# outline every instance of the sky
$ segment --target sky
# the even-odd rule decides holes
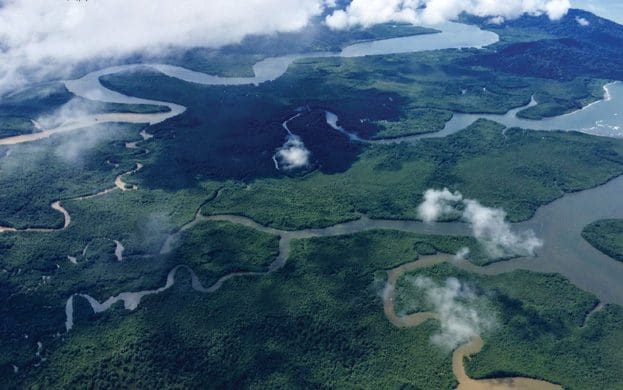
[[[159,52],[172,47],[217,47],[238,42],[248,34],[267,34],[300,30],[313,18],[325,15],[327,25],[335,29],[344,29],[356,26],[366,26],[391,21],[399,21],[420,24],[440,23],[453,18],[462,12],[483,16],[514,18],[526,13],[547,14],[553,20],[565,15],[571,0],[353,0],[344,9],[335,9],[335,0],[148,0],[94,0],[90,1],[2,0],[0,4],[0,94],[51,75],[63,78],[71,69],[71,65],[85,60],[119,58],[139,52]]]
[[[617,0],[571,0],[572,6],[574,8],[580,8],[591,12],[599,16],[610,19],[618,23],[623,24],[623,1]]]

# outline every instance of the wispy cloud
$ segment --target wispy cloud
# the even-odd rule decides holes
[[[54,150],[55,154],[63,161],[73,163],[82,161],[86,153],[95,147],[106,138],[108,133],[120,128],[121,125],[112,123],[97,125],[85,125],[85,131],[77,131],[73,132],[71,137],[62,135],[55,137]],[[92,102],[78,98],[74,98],[51,113],[36,118],[35,122],[43,129],[52,129],[61,126],[76,123],[81,123],[82,120],[91,116],[94,107]]]
[[[424,194],[424,201],[418,206],[418,215],[424,222],[430,222],[459,217],[469,224],[475,238],[482,244],[489,255],[496,258],[508,256],[534,256],[537,249],[544,244],[531,230],[519,232],[514,232],[506,219],[507,215],[505,211],[501,209],[485,207],[475,200],[464,198],[460,192],[451,193],[448,189],[439,190],[429,189]]]
[[[443,284],[439,284],[429,278],[423,277],[407,277],[407,281],[416,288],[424,290],[425,303],[430,306],[430,310],[438,314],[440,325],[440,331],[431,337],[431,342],[447,350],[451,350],[477,336],[494,328],[496,324],[496,317],[487,307],[486,298],[478,295],[473,288],[455,278],[448,278]]]
[[[74,168],[87,162],[91,154],[100,146],[111,141],[122,134],[127,137],[126,126],[119,123],[103,123],[99,124],[82,120],[89,115],[92,105],[85,100],[76,99],[49,114],[38,117],[35,121],[39,127],[38,130],[47,130],[67,127],[75,129],[68,133],[60,132],[38,142],[28,142],[3,146],[0,152],[6,151],[0,159],[0,177],[5,178],[14,175],[18,177],[34,170],[40,170],[43,165],[61,163]]]
[[[36,123],[44,129],[50,129],[69,122],[76,121],[85,117],[89,116],[92,112],[93,103],[79,98],[73,98],[52,112],[40,116],[35,119]]]
[[[465,247],[464,247],[460,249],[459,249],[455,255],[454,258],[455,261],[465,261],[471,252],[469,248]]]
[[[478,201],[468,199],[464,201],[465,207],[463,218],[470,224],[475,238],[484,244],[485,248],[490,255],[494,257],[501,257],[509,255],[534,256],[536,250],[543,245],[542,241],[538,239],[533,231],[513,232],[510,226],[506,221],[507,214],[504,210],[482,206]]]

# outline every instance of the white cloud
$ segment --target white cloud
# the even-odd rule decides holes
[[[455,19],[463,12],[483,17],[502,17],[508,19],[516,18],[526,13],[535,15],[546,14],[553,20],[559,19],[566,14],[570,6],[569,0],[507,0],[503,1],[493,0],[353,0],[345,10],[337,10],[327,17],[326,22],[331,28],[340,29],[356,26],[368,26],[389,21],[419,24],[436,24]]]
[[[578,24],[583,27],[586,27],[590,25],[590,22],[586,19],[582,17],[576,17],[575,19]]]
[[[433,222],[445,217],[451,217],[457,213],[455,209],[456,203],[462,201],[463,197],[459,192],[452,193],[447,189],[440,191],[429,189],[424,194],[424,201],[418,206],[418,215],[424,222]]]
[[[499,25],[503,24],[505,22],[505,18],[502,16],[494,16],[487,21],[492,24]]]
[[[427,304],[432,306],[431,310],[438,314],[440,323],[440,331],[430,338],[433,343],[447,350],[452,350],[458,346],[485,332],[494,328],[496,324],[495,316],[486,309],[486,300],[478,296],[472,288],[455,278],[448,278],[444,284],[439,285],[429,278],[422,277],[407,279],[417,288],[425,290],[425,299]]]
[[[289,135],[283,146],[277,151],[274,157],[277,169],[290,170],[302,168],[308,166],[311,153],[305,146],[300,137],[293,135]]]
[[[542,246],[543,242],[537,238],[533,231],[513,232],[510,225],[506,220],[507,213],[501,209],[485,207],[475,200],[466,199],[458,192],[452,193],[447,189],[439,190],[429,189],[424,194],[424,200],[418,207],[418,215],[424,222],[432,222],[444,219],[460,217],[469,224],[473,235],[482,244],[489,255],[495,258],[510,256],[534,256],[536,250]]]
[[[516,233],[512,231],[510,226],[506,221],[506,212],[500,209],[484,207],[478,202],[474,200],[465,200],[465,209],[462,217],[470,224],[474,237],[484,244],[485,248],[490,255],[494,257],[501,257],[509,255],[534,256],[536,249],[540,248],[543,244],[535,235],[533,231],[527,231]]]
[[[459,249],[455,255],[453,260],[458,261],[465,261],[469,255],[470,253],[470,249],[466,247],[462,247],[464,248]]]
[[[547,15],[553,20],[557,20],[561,18],[566,15],[568,11],[571,6],[569,0],[552,0],[545,3],[547,3],[545,7]]]

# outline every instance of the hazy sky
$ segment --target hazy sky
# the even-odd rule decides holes
[[[584,9],[596,14],[602,17],[610,19],[622,24],[623,24],[623,1],[619,0],[571,0],[572,7]]]

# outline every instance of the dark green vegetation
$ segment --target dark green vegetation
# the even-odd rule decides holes
[[[580,10],[572,10],[559,21],[552,22],[545,16],[536,17],[526,16],[497,25],[480,18],[464,17],[465,21],[477,24],[500,35],[500,42],[492,47],[495,51],[484,51],[462,61],[464,65],[478,65],[486,68],[493,72],[511,74],[526,77],[537,77],[546,80],[568,81],[589,78],[595,82],[589,89],[590,93],[583,95],[579,94],[572,98],[561,98],[564,94],[536,92],[535,97],[540,105],[521,112],[519,116],[529,119],[538,119],[576,110],[592,100],[599,99],[603,94],[600,79],[611,80],[623,80],[623,56],[620,49],[623,44],[623,28],[615,23]],[[581,26],[575,18],[582,18],[589,22],[589,26]]]
[[[538,101],[538,105],[526,109],[519,112],[517,116],[521,118],[536,120],[571,112],[578,110],[597,100],[603,99],[604,91],[603,87],[607,80],[600,80],[574,79],[575,84],[584,85],[584,89],[576,88],[571,89],[565,88],[559,90],[539,91],[533,97]],[[563,99],[559,98],[563,95],[567,96]]]
[[[469,285],[489,301],[490,309],[497,315],[498,325],[495,330],[484,335],[485,346],[479,354],[466,361],[467,371],[471,377],[480,378],[519,376],[538,378],[562,385],[565,389],[619,389],[623,381],[623,352],[619,347],[623,341],[623,329],[620,325],[623,320],[623,308],[611,304],[587,317],[597,304],[596,298],[579,290],[560,276],[551,274],[547,275],[518,271],[508,274],[484,277],[459,271],[447,263],[433,268],[418,271],[409,275],[428,276],[440,282],[452,276]],[[404,276],[398,284],[399,303],[404,311],[419,311],[429,309],[420,302],[421,293],[409,280],[410,276]]]
[[[19,228],[34,227],[63,227],[63,215],[49,207],[51,203],[60,199],[66,199],[97,192],[102,189],[111,187],[116,175],[131,169],[131,162],[115,168],[105,162],[110,159],[117,160],[116,154],[121,155],[125,154],[123,139],[135,138],[140,126],[116,126],[102,126],[53,137],[39,142],[2,147],[0,154],[4,156],[0,161],[0,182],[3,188],[11,190],[0,192],[0,225]]]
[[[537,77],[546,79],[570,81],[579,78],[585,78],[619,80],[623,79],[623,53],[620,49],[623,45],[623,26],[581,10],[572,10],[560,21],[552,22],[544,15],[540,17],[524,17],[506,22],[499,26],[488,23],[484,20],[476,18],[467,19],[501,35],[501,43],[495,46],[496,53],[482,53],[465,60],[465,64],[484,66],[496,72],[502,72],[529,77]],[[566,101],[553,97],[537,95],[537,100],[541,103],[545,103],[548,107],[542,110],[536,109],[524,116],[528,118],[557,115],[562,111],[571,111],[579,108],[581,101],[572,106]],[[580,26],[575,18],[583,18],[590,23],[586,26]]]
[[[0,138],[10,137],[22,134],[26,134],[34,132],[35,128],[33,124],[30,120],[23,117],[5,116],[0,117]]]
[[[113,187],[114,177],[133,168],[136,160],[149,161],[143,150],[125,149],[125,142],[139,139],[140,126],[103,125],[98,127],[61,135],[35,143],[3,147],[0,163],[0,179],[3,183],[1,224],[17,227],[63,227],[63,216],[50,208],[50,202],[59,199],[72,216],[72,223],[66,230],[43,233],[0,233],[0,248],[2,268],[0,275],[0,295],[2,324],[0,328],[0,361],[3,383],[13,378],[11,364],[17,364],[26,374],[37,361],[34,354],[37,341],[43,341],[48,349],[57,332],[62,332],[65,318],[63,308],[66,300],[72,293],[88,293],[101,300],[124,291],[134,291],[161,283],[170,269],[184,260],[172,256],[165,258],[144,258],[145,254],[158,253],[168,232],[193,218],[197,209],[218,187],[210,182],[191,190],[181,190],[173,194],[161,191],[123,193],[119,190],[97,198],[82,200],[73,198]],[[113,240],[120,240],[126,248],[123,262],[118,262],[114,254]],[[256,236],[242,231],[240,243]],[[226,234],[233,238],[238,230],[225,227]],[[221,227],[214,227],[214,236],[223,235]],[[67,256],[75,257],[78,264],[72,264]],[[209,259],[204,257],[202,261],[207,264]],[[124,179],[131,182],[131,176]]]
[[[283,141],[284,134],[279,123],[291,116],[295,109],[302,106],[314,109],[327,109],[339,115],[341,125],[365,138],[393,137],[440,130],[451,115],[450,111],[470,113],[504,113],[513,108],[526,105],[534,94],[545,104],[554,99],[567,107],[575,107],[604,96],[599,82],[581,78],[566,82],[494,73],[480,67],[466,66],[456,63],[473,55],[475,51],[463,50],[344,59],[338,58],[304,59],[292,66],[286,74],[275,81],[258,86],[214,87],[191,84],[150,72],[110,75],[102,78],[105,86],[125,93],[183,104],[189,108],[187,112],[158,127],[169,130],[172,126],[190,135],[199,132],[206,143],[205,148],[216,150],[206,155],[218,162],[188,161],[194,165],[211,166],[212,176],[243,178],[274,175],[270,159],[257,167],[257,158],[246,164],[250,150],[257,155],[271,155]],[[565,112],[548,106],[537,108],[552,114]],[[318,137],[303,139],[312,151]],[[169,147],[181,149],[176,155],[187,148],[183,145]],[[235,110],[231,114],[223,107],[230,107]],[[223,131],[232,136],[223,139]],[[333,148],[340,150],[341,144]]]
[[[2,96],[2,102],[0,105],[0,111],[3,116],[23,114],[33,118],[60,106],[70,101],[73,96],[65,87],[61,82],[53,82],[27,88],[13,93]]]
[[[452,113],[448,111],[434,109],[420,108],[415,108],[409,111],[409,118],[399,122],[383,120],[376,123],[382,128],[370,138],[373,139],[389,139],[418,134],[427,133],[442,129],[444,124],[452,118]]]
[[[212,285],[220,277],[231,273],[245,271],[259,272],[266,271],[277,256],[279,251],[279,237],[259,232],[255,230],[226,222],[208,222],[197,225],[192,229],[183,233],[179,246],[171,256],[181,264],[186,264],[202,276],[202,283],[206,286]]]
[[[121,112],[144,113],[166,112],[170,110],[167,107],[141,104],[129,104],[103,103],[80,98],[76,98],[73,94],[69,92],[61,82],[52,82],[54,83],[43,84],[21,90],[15,93],[3,96],[0,106],[0,116],[22,116],[31,119],[36,119],[40,116],[53,114],[54,110],[71,101],[73,109],[83,114],[105,112]]]
[[[26,89],[10,95],[1,97],[0,110],[0,137],[6,137],[33,132],[35,128],[31,120],[47,113],[51,113],[57,108],[71,100],[72,96],[61,83],[52,83]]]
[[[3,341],[0,347],[0,364],[4,378],[25,379],[8,373],[14,363],[28,373],[38,361],[32,350],[37,341],[43,341],[47,352],[64,344],[55,334],[64,331],[64,305],[67,298],[74,293],[88,293],[101,302],[122,291],[136,291],[163,286],[168,272],[177,265],[188,265],[199,273],[204,284],[208,286],[222,276],[234,271],[265,271],[277,254],[278,239],[251,229],[223,222],[203,223],[184,233],[181,245],[170,254],[161,256],[157,254],[166,236],[167,227],[175,214],[165,214],[172,205],[162,201],[159,215],[147,210],[134,222],[135,215],[115,215],[115,210],[108,209],[109,215],[69,208],[76,219],[100,220],[102,224],[71,226],[65,231],[45,234],[36,233],[5,234],[0,236],[0,248],[4,254],[3,265],[4,272],[0,273],[0,299],[6,303],[1,310],[3,320],[0,332]],[[76,300],[76,321],[89,327],[94,315],[81,298]],[[121,240],[127,248],[122,263],[115,258],[113,238]],[[124,196],[114,199],[119,206],[131,208],[131,201]],[[114,220],[125,216],[124,224],[137,223],[134,227],[116,227]],[[77,264],[73,264],[68,260],[67,255],[75,256]],[[121,231],[132,232],[122,237],[116,234]],[[153,251],[147,252],[151,243]],[[191,202],[187,201],[186,209]]]
[[[623,261],[623,220],[601,220],[590,224],[583,230],[582,235],[589,243],[602,252],[616,260]]]

